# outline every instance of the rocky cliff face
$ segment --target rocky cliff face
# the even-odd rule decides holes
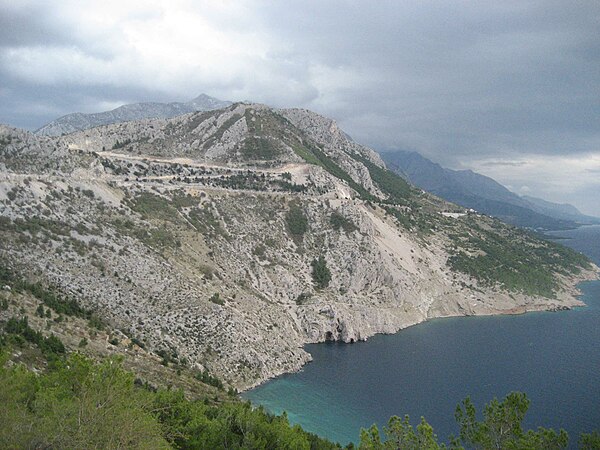
[[[304,110],[274,110],[263,105],[238,104],[216,111],[104,126],[56,138],[40,138],[18,129],[0,128],[0,226],[2,263],[51,286],[91,308],[116,327],[146,343],[154,351],[164,350],[219,375],[229,384],[245,389],[273,376],[300,368],[310,358],[301,345],[328,340],[357,341],[378,333],[390,333],[435,316],[506,313],[576,306],[574,281],[593,276],[593,266],[571,252],[567,264],[561,249],[486,217],[464,214],[462,209],[415,189],[387,171],[376,153],[352,141],[333,121]],[[552,295],[544,296],[542,291],[517,289],[501,280],[490,280],[453,264],[454,258],[491,257],[491,244],[505,239],[525,247],[529,264],[539,264],[555,280]],[[318,284],[313,263],[323,257],[331,279]],[[455,219],[439,214],[446,211],[457,212]]]

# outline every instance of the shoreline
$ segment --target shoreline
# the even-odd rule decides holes
[[[534,312],[560,312],[588,306],[578,298],[582,295],[579,284],[585,282],[600,281],[600,268],[592,262],[592,268],[583,270],[578,274],[566,277],[564,288],[560,293],[564,296],[559,296],[555,299],[543,299],[547,302],[555,301],[546,305],[537,303],[530,305],[518,305],[509,309],[490,310],[490,312],[437,315],[426,317],[422,320],[399,327],[394,331],[388,332],[374,332],[370,334],[365,334],[363,338],[357,341],[347,342],[340,340],[331,341],[326,339],[317,341],[308,341],[303,343],[301,347],[304,352],[307,344],[322,344],[330,342],[350,345],[360,342],[364,342],[376,335],[393,335],[408,328],[420,325],[432,320],[448,318],[469,317],[479,316],[483,317],[504,315],[509,316],[521,315]],[[250,391],[268,382],[284,375],[300,372],[306,364],[312,363],[312,357],[308,351],[309,359],[292,370],[287,370],[259,381],[250,386],[239,389],[240,394]],[[527,297],[531,299],[540,299],[540,297]]]

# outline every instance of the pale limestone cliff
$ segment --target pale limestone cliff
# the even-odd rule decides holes
[[[387,186],[371,177],[384,165],[374,152],[353,142],[330,120],[302,110],[275,111],[263,105],[237,104],[220,111],[186,115],[168,120],[150,120],[111,125],[53,139],[36,137],[23,131],[2,128],[0,187],[1,255],[5,264],[58,288],[153,350],[168,349],[198,368],[207,368],[232,385],[245,389],[278,374],[299,369],[311,357],[301,348],[305,343],[329,340],[358,341],[378,333],[390,333],[434,317],[522,312],[577,307],[575,282],[595,276],[594,267],[560,275],[550,245],[487,217],[472,215],[445,218],[439,211],[458,208],[403,184]],[[554,298],[517,292],[452,269],[449,259],[459,250],[485,256],[476,246],[481,235],[490,239],[518,241],[548,258],[548,270],[557,280]],[[313,282],[311,263],[322,255],[331,273],[331,282],[321,290]],[[307,222],[303,233],[294,233],[288,213],[299,210]]]

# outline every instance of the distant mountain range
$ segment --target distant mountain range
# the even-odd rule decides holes
[[[491,178],[468,170],[453,170],[445,168],[415,152],[395,151],[380,153],[389,168],[417,186],[447,200],[498,218],[508,223],[519,226],[545,230],[573,228],[583,224],[600,223],[600,219],[582,214],[576,207],[568,204],[559,204],[533,197],[526,196],[522,197],[512,192]]]
[[[543,199],[530,196],[522,196],[522,198],[532,205],[532,208],[537,212],[561,219],[574,221],[580,224],[595,224],[600,223],[600,218],[582,214],[576,207],[570,204],[562,204],[550,202]]]
[[[171,118],[187,113],[220,109],[230,105],[230,101],[223,101],[201,93],[201,95],[188,102],[174,102],[168,103],[148,102],[123,105],[110,111],[89,114],[79,113],[74,113],[63,116],[39,128],[35,133],[39,135],[50,136],[58,136],[99,126],[135,120],[154,118]]]

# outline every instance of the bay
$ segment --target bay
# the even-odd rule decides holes
[[[415,426],[421,416],[425,417],[442,440],[458,432],[454,419],[455,405],[469,394],[479,409],[494,396],[500,398],[512,391],[525,391],[531,400],[531,406],[525,420],[526,427],[542,426],[567,429],[574,445],[579,434],[600,428],[600,281],[581,283],[582,300],[589,306],[559,313],[543,312],[513,316],[469,317],[437,319],[401,331],[393,335],[377,335],[364,342],[352,344],[326,343],[305,346],[314,360],[297,373],[282,376],[245,393],[244,397],[276,414],[286,411],[291,422],[300,424],[307,430],[341,443],[357,442],[360,428],[376,423],[381,427],[391,416],[409,414]],[[581,251],[600,264],[600,226],[585,226],[577,229],[552,233],[563,238],[560,243]]]

